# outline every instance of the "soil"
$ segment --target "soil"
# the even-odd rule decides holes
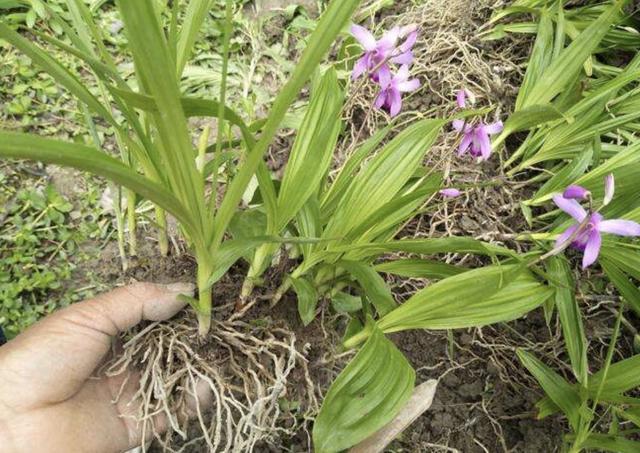
[[[480,338],[481,329],[452,333],[452,344],[445,332],[410,332],[394,336],[394,341],[406,355],[417,370],[418,382],[442,376],[431,408],[412,425],[392,446],[393,451],[420,452],[440,451],[483,452],[552,452],[560,450],[564,423],[555,416],[542,421],[535,420],[534,405],[541,395],[534,385],[524,385],[519,376],[513,376],[514,367],[519,367],[513,350],[505,356],[499,356],[489,347],[479,345],[484,342],[495,342],[503,333],[499,327],[486,330]],[[526,321],[519,322],[522,331],[538,341],[548,341],[548,330],[538,313],[532,313]],[[448,354],[453,343],[453,357]]]

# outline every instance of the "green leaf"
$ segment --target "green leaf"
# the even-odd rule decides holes
[[[640,314],[640,291],[636,285],[630,281],[628,277],[615,265],[603,257],[600,261],[601,266],[609,279],[632,309],[637,313]]]
[[[593,157],[593,149],[589,148],[575,157],[571,163],[562,167],[563,168],[544,184],[532,198],[530,204],[539,204],[545,202],[551,197],[553,193],[564,190],[567,186],[571,184],[584,174],[591,162]]]
[[[399,307],[378,322],[378,326],[386,333],[412,329],[452,329],[481,326],[516,319],[544,303],[555,291],[537,281],[532,274],[521,265],[496,265],[469,271],[437,282],[420,291]]]
[[[0,131],[0,156],[35,160],[48,163],[72,167],[98,175],[106,178],[128,188],[155,203],[175,216],[189,232],[197,232],[198,226],[187,209],[172,194],[159,184],[136,173],[117,160],[93,148],[82,145],[41,138],[33,135]]]
[[[397,230],[402,227],[402,223],[414,217],[427,200],[435,194],[442,187],[442,175],[439,171],[429,176],[425,180],[413,183],[411,188],[405,193],[394,198],[371,213],[368,218],[361,219],[344,240],[344,242],[356,241],[360,243],[378,240],[386,240],[380,236],[390,232],[394,237]]]
[[[329,69],[322,77],[312,93],[309,105],[290,154],[278,195],[277,220],[276,230],[271,233],[277,233],[290,222],[313,194],[318,192],[321,184],[325,177],[331,163],[341,124],[340,110],[344,100],[343,91],[338,82],[337,75],[334,69]]]
[[[550,15],[548,11],[542,10],[537,27],[537,37],[527,65],[527,70],[519,90],[515,107],[516,112],[520,111],[530,92],[540,78],[552,59],[554,39],[553,30],[553,23]],[[511,121],[511,117],[507,124]]]
[[[173,59],[157,16],[152,0],[139,0],[135,1],[117,0],[117,5],[122,17],[129,43],[129,47],[134,58],[136,73],[143,92],[148,93],[154,100],[158,111],[151,114],[158,133],[157,148],[162,155],[168,181],[177,197],[187,204],[203,227],[202,232],[209,229],[208,215],[205,211],[203,181],[196,167],[195,154],[187,126],[186,117],[182,108],[180,92]],[[200,236],[192,239],[202,241],[207,239]]]
[[[319,297],[317,291],[313,284],[304,278],[291,278],[292,284],[297,296],[298,304],[298,312],[304,325],[306,326],[314,320]]]
[[[320,237],[322,229],[320,215],[320,208],[319,203],[316,197],[311,197],[308,201],[298,213],[296,219],[296,223],[299,234],[304,237]],[[301,247],[303,255],[305,259],[309,257],[313,249],[313,244],[303,244]]]
[[[216,99],[204,99],[188,97],[181,97],[180,101],[186,117],[218,117],[221,104]],[[153,97],[140,93],[129,90],[125,90],[114,87],[109,87],[110,91],[127,102],[131,107],[153,113],[159,113],[159,109]],[[245,141],[251,148],[255,143],[255,139],[250,129],[242,119],[235,111],[224,105],[224,114],[225,120],[238,127]]]
[[[563,114],[555,107],[551,105],[533,105],[513,113],[505,123],[504,130],[501,135],[508,136],[515,132],[531,129],[543,124],[563,118]]]
[[[423,120],[407,128],[396,137],[377,155],[368,164],[352,181],[344,197],[339,203],[324,232],[324,237],[332,238],[346,236],[363,221],[383,206],[393,200],[413,175],[415,171],[439,134],[441,127],[446,123],[442,120]]]
[[[400,259],[386,262],[375,265],[374,269],[379,272],[391,274],[406,278],[416,278],[439,279],[445,278],[460,274],[467,271],[468,269],[453,265],[429,260],[417,259]]]
[[[586,384],[588,371],[587,352],[587,342],[584,330],[582,318],[574,293],[574,284],[571,272],[566,260],[562,257],[553,257],[548,260],[547,269],[551,286],[555,288],[555,293],[554,297],[563,330],[563,336],[574,374],[579,383]]]
[[[419,239],[407,239],[384,242],[376,242],[365,244],[356,244],[340,246],[333,248],[330,252],[339,253],[346,253],[354,251],[361,251],[368,256],[373,256],[389,252],[400,252],[413,253],[423,255],[431,255],[445,253],[471,253],[488,256],[502,255],[505,256],[515,256],[513,252],[509,249],[480,241],[466,237],[454,237]]]
[[[337,263],[337,267],[342,267],[354,277],[365,292],[367,297],[375,307],[379,315],[383,316],[392,311],[397,305],[384,279],[370,266],[359,262],[342,260]]]
[[[211,0],[189,0],[183,23],[178,36],[176,65],[177,67],[176,73],[181,75],[190,56],[197,37],[201,30],[212,4]]]
[[[536,379],[547,394],[556,405],[561,408],[563,413],[567,416],[568,421],[574,430],[578,429],[580,418],[580,408],[582,403],[580,397],[571,384],[565,381],[562,377],[532,355],[520,348],[517,353],[520,360]]]
[[[275,243],[293,243],[297,244],[304,243],[312,243],[319,242],[319,239],[309,238],[296,238],[288,237],[284,238],[276,236],[267,235],[251,237],[241,236],[239,238],[226,241],[221,244],[216,251],[213,256],[214,267],[211,275],[204,289],[208,289],[223,276],[234,263],[246,255],[254,249],[264,244]],[[236,228],[244,229],[241,225],[235,224]]]
[[[625,0],[616,0],[614,4],[609,7],[578,36],[560,54],[543,73],[522,104],[522,109],[535,105],[542,105],[550,102],[567,87],[574,83],[575,79],[579,74],[585,62],[596,49],[618,15]]]
[[[322,210],[327,216],[331,215],[335,210],[338,203],[344,196],[345,192],[363,161],[373,152],[387,135],[391,129],[390,124],[384,128],[376,132],[367,140],[351,155],[340,169],[339,173],[335,180],[328,190],[324,193],[321,204]]]
[[[606,435],[607,434],[591,434],[587,439],[580,444],[581,448],[597,451],[595,450],[608,451],[618,453],[637,453],[640,449],[640,442],[627,439],[623,437]]]
[[[247,186],[260,163],[290,105],[297,97],[300,91],[326,54],[334,40],[349,21],[353,13],[360,4],[360,0],[332,0],[325,10],[316,28],[308,40],[300,61],[296,67],[290,79],[279,93],[275,100],[260,138],[253,151],[248,157],[227,189],[225,196],[215,219],[215,231],[212,243],[214,247],[220,242],[238,204],[241,200]]]
[[[315,251],[309,258],[305,258],[302,267],[305,271],[317,264],[326,260],[330,261],[339,257],[347,253],[350,259],[355,256],[360,260],[375,257],[385,253],[398,252],[414,253],[424,255],[431,255],[443,253],[472,253],[494,257],[498,255],[515,256],[514,252],[506,248],[494,245],[466,237],[450,237],[446,238],[412,239],[392,241],[336,246],[328,250]]]
[[[640,354],[638,354],[610,365],[602,388],[602,392],[600,396],[600,401],[615,401],[620,400],[620,396],[626,392],[636,388],[640,386],[640,374],[637,369],[640,369]],[[536,404],[539,410],[538,418],[543,418],[556,412],[560,409],[552,400],[547,397]],[[588,393],[589,397],[594,398],[598,392],[604,376],[604,370],[600,370],[589,378],[588,387]],[[576,387],[573,391],[578,391]]]
[[[415,372],[400,351],[375,327],[370,337],[363,347],[337,378],[328,391],[313,429],[313,439],[315,450],[319,453],[332,453],[344,450],[360,442],[391,421],[411,396],[415,381]]]
[[[341,313],[349,313],[357,311],[362,309],[362,301],[361,297],[349,294],[342,292],[338,292],[337,294],[333,295],[331,300],[332,306],[336,312]],[[358,331],[362,330],[361,327]]]

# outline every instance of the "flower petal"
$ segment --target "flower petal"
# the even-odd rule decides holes
[[[387,92],[386,90],[382,90],[378,95],[374,103],[374,106],[378,109],[380,109],[385,105],[387,97]]]
[[[407,51],[391,58],[390,61],[395,64],[402,65],[409,65],[413,63],[413,61],[414,57],[412,52],[411,51]]]
[[[376,49],[377,45],[375,37],[365,28],[357,24],[353,24],[351,28],[351,33],[354,37],[361,45],[366,51],[372,51]]]
[[[458,156],[462,156],[468,149],[472,143],[473,137],[472,133],[465,133],[459,146],[458,152]]]
[[[368,71],[368,57],[365,55],[357,61],[357,62],[354,66],[352,74],[352,80],[354,80],[358,78]]]
[[[390,86],[392,81],[392,77],[391,72],[389,68],[385,63],[375,73],[376,77],[381,88],[386,89]]]
[[[407,52],[411,50],[415,44],[417,40],[418,34],[418,30],[414,30],[409,33],[408,34],[406,40],[400,45],[399,49],[403,52]]]
[[[587,214],[583,207],[575,200],[565,198],[559,194],[553,197],[553,200],[556,206],[576,220],[576,221],[581,222],[584,220]]]
[[[609,204],[612,200],[615,192],[615,181],[614,176],[612,173],[605,176],[605,187],[603,205],[605,206]]]
[[[602,241],[600,233],[596,230],[593,230],[589,235],[588,239],[584,253],[582,264],[583,269],[585,269],[593,264],[597,259],[599,255]]]
[[[409,67],[408,65],[402,65],[399,69],[395,76],[393,77],[393,81],[397,84],[404,82],[408,80],[410,76],[410,72]]]
[[[485,127],[479,126],[474,130],[478,142],[481,155],[483,160],[488,160],[490,156],[492,151],[491,142],[488,134]]]
[[[567,199],[572,199],[581,200],[586,199],[590,192],[582,186],[576,185],[570,185],[564,190],[563,197]]]
[[[565,230],[565,231],[558,236],[556,240],[555,247],[556,249],[565,248],[569,244],[566,244],[566,243],[576,231],[578,227],[578,225],[573,225],[569,227]]]
[[[443,189],[439,191],[439,194],[445,198],[454,198],[460,196],[461,194],[460,190],[459,190],[455,188],[446,188],[448,189]]]
[[[488,125],[483,126],[485,130],[489,135],[493,135],[501,132],[504,128],[502,121],[499,121]]]
[[[462,89],[457,92],[457,104],[459,108],[465,108],[466,106],[466,90]]]
[[[599,231],[606,233],[614,234],[620,236],[640,236],[640,224],[629,220],[613,219],[611,220],[605,220],[600,222],[598,226]]]
[[[465,121],[460,119],[457,119],[452,121],[452,125],[455,131],[460,132],[465,128]]]
[[[400,113],[402,106],[402,100],[401,93],[396,90],[390,90],[390,106],[389,112],[391,117],[395,117],[396,115]]]
[[[421,84],[419,80],[417,79],[413,79],[405,82],[401,82],[396,85],[397,90],[401,92],[411,92],[416,90],[420,88]]]
[[[383,37],[378,41],[377,46],[378,49],[384,51],[382,52],[387,52],[392,50],[396,47],[400,34],[400,28],[396,26],[383,35]]]

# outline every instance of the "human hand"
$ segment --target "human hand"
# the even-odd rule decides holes
[[[0,348],[0,450],[7,453],[20,452],[121,452],[140,445],[142,441],[141,427],[132,416],[136,408],[128,405],[137,389],[138,379],[132,379],[132,371],[114,377],[93,376],[108,354],[114,337],[144,320],[158,321],[170,318],[184,307],[185,303],[178,298],[179,294],[193,295],[194,285],[180,283],[166,286],[147,283],[139,283],[120,288],[92,299],[72,305],[45,318]],[[154,424],[160,431],[167,423],[159,415]],[[129,377],[122,395],[114,402],[126,378]]]

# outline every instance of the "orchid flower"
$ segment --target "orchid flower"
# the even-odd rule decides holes
[[[383,77],[390,77],[391,71],[387,62],[390,61],[393,63],[401,65],[410,65],[413,61],[412,49],[417,39],[417,26],[395,27],[383,35],[380,40],[376,40],[372,33],[364,27],[354,24],[351,29],[351,33],[361,45],[365,51],[364,55],[357,61],[352,74],[353,81],[366,73],[370,73],[370,77],[377,82]],[[398,39],[406,38],[404,42],[398,46]]]
[[[572,217],[577,223],[566,229],[556,240],[556,249],[560,250],[566,246],[566,242],[571,240],[571,247],[584,252],[582,266],[584,270],[594,263],[599,256],[602,240],[601,234],[606,233],[629,237],[635,237],[640,236],[640,224],[633,221],[620,219],[605,220],[599,212],[587,212],[575,199],[566,197],[559,194],[553,197],[554,203],[563,211]],[[613,177],[607,177],[606,182],[607,190],[612,198],[613,190]]]
[[[385,110],[389,113],[391,117],[395,117],[401,110],[402,106],[402,93],[415,91],[420,87],[420,83],[418,79],[410,79],[409,67],[406,65],[402,65],[397,74],[391,78],[390,74],[381,73],[380,82],[381,90],[376,99],[375,104],[376,108]]]
[[[461,195],[461,191],[455,188],[447,188],[439,191],[439,194],[444,198],[455,198]]]
[[[500,121],[490,124],[480,123],[474,126],[462,120],[453,120],[453,128],[458,132],[463,133],[463,137],[459,146],[458,156],[462,156],[469,150],[470,155],[484,161],[489,158],[492,152],[490,136],[499,133],[503,130],[503,123]],[[468,97],[474,102],[474,96],[470,91],[463,89],[458,92],[457,97],[457,103],[460,108],[466,108],[466,98]]]

